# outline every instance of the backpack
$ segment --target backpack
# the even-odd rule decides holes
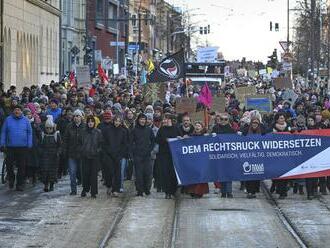
[[[59,132],[60,131],[56,131],[54,134],[54,138],[56,143],[57,143]],[[43,131],[41,134],[41,143],[43,143],[45,135],[45,134]]]

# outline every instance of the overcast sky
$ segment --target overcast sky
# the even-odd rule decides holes
[[[208,43],[213,46],[218,46],[220,51],[224,53],[225,59],[231,60],[245,57],[249,60],[255,60],[266,61],[268,57],[276,47],[280,52],[279,40],[286,40],[287,24],[287,0],[166,0],[170,3],[185,9],[193,9],[198,8],[200,9],[191,11],[191,15],[195,15],[192,19],[191,23],[198,23],[198,26],[211,24],[211,34],[207,36]],[[269,32],[270,21],[279,23],[280,32]],[[197,32],[196,36],[199,37],[201,43],[205,44],[206,40],[206,36],[200,36]],[[293,9],[295,0],[291,0],[292,7]]]

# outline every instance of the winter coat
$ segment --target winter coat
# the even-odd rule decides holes
[[[61,144],[61,137],[59,132],[56,132],[52,134],[48,134],[44,133],[41,135],[41,139],[38,151],[39,156],[39,160],[41,175],[41,181],[45,183],[47,180],[52,183],[56,181],[57,175],[59,159],[59,155]]]
[[[59,130],[62,136],[65,134],[65,131],[70,123],[72,122],[70,121],[64,116],[63,116],[60,118],[59,119],[57,123],[57,130]]]
[[[191,135],[194,133],[194,126],[192,125],[190,125],[190,127],[189,131],[185,131],[183,126],[182,123],[179,127],[180,136],[182,136],[182,137],[186,135],[190,136]]]
[[[100,130],[95,128],[91,129],[92,128],[86,128],[83,134],[82,144],[81,151],[83,158],[92,159],[96,159],[100,155],[102,143],[102,134]]]
[[[24,147],[31,148],[33,143],[32,138],[32,128],[30,122],[26,117],[22,115],[19,117],[13,116],[15,115],[11,115],[6,118],[6,119],[3,125],[1,133],[1,140],[0,145],[4,147]]]
[[[215,125],[212,129],[212,133],[221,134],[231,134],[235,133],[235,131],[229,124],[222,126],[224,125],[220,125],[219,124]]]
[[[50,107],[47,111],[47,115],[52,115],[53,117],[54,122],[57,122],[58,118],[62,117],[61,116],[62,110],[61,108],[52,109]]]
[[[103,153],[107,156],[109,156],[116,161],[118,161],[122,159],[126,154],[127,156],[128,138],[128,133],[126,129],[120,126],[116,127],[112,124],[108,124],[103,123],[101,127],[103,139],[104,140],[103,145]]]
[[[85,125],[82,123],[78,126],[73,122],[68,125],[63,140],[64,144],[63,145],[63,150],[64,154],[71,158],[77,159],[81,158],[82,153],[81,152],[83,141],[83,137],[85,130]]]
[[[130,139],[130,144],[131,154],[133,154],[133,156],[146,157],[150,157],[155,144],[155,137],[153,131],[150,127],[144,126],[140,126],[138,123],[133,130],[132,130]]]
[[[156,160],[157,153],[159,152],[159,146],[156,142],[155,144],[152,151],[151,152],[151,158],[152,160]],[[155,138],[156,138],[159,128],[153,125],[152,127],[151,127]]]
[[[164,126],[160,128],[157,134],[156,141],[157,144],[159,144],[159,153],[162,154],[170,154],[170,150],[167,139],[170,138],[178,138],[176,137],[180,136],[180,132],[177,127],[174,126],[170,127]]]

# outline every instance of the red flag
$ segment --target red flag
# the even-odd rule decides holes
[[[212,94],[209,88],[207,83],[205,83],[205,84],[202,88],[198,97],[199,102],[208,107],[209,108],[211,108],[212,104]]]
[[[107,82],[108,82],[108,78],[101,65],[102,64],[98,64],[98,72],[99,78],[100,78],[102,83]]]
[[[69,80],[72,85],[75,85],[76,83],[75,76],[75,72],[73,71],[71,71],[69,75]]]

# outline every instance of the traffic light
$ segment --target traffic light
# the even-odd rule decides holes
[[[275,23],[275,31],[278,32],[279,30],[279,23]]]
[[[134,28],[137,24],[137,20],[136,15],[132,15],[132,25]]]
[[[201,35],[205,34],[203,35],[210,34],[210,25],[206,25],[208,26],[200,27],[200,32],[199,30],[200,35]]]
[[[93,49],[86,45],[83,50],[85,50],[86,54],[85,52],[84,59],[84,63],[85,65],[90,64],[92,64],[93,63],[94,55]]]
[[[144,18],[145,24],[146,25],[148,25],[149,15],[147,14],[145,14],[145,20]]]
[[[271,32],[273,28],[273,24],[271,20],[270,22],[270,30]]]
[[[267,66],[272,68],[275,69],[277,68],[278,61],[277,54],[277,49],[274,49],[274,50],[271,56],[268,56],[269,60],[267,63]]]

